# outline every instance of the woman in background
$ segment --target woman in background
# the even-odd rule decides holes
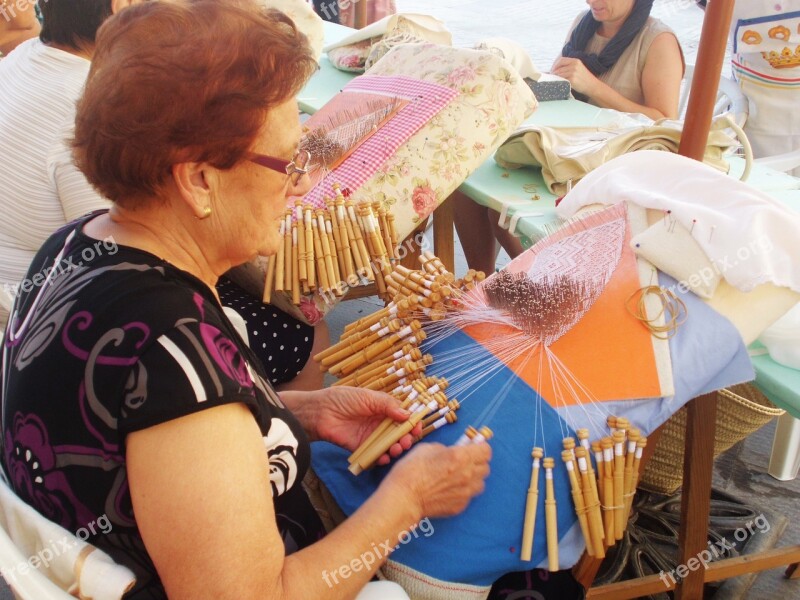
[[[684,72],[683,54],[675,34],[664,23],[650,16],[653,0],[587,0],[590,9],[578,16],[572,26],[561,56],[554,62],[551,72],[570,81],[575,96],[596,106],[632,113],[641,113],[655,120],[663,118],[677,119],[681,82]],[[489,273],[493,272],[500,244],[512,259],[522,252],[523,248],[518,238],[499,226],[499,213],[480,205],[463,195],[457,195],[455,223],[469,267]]]
[[[38,35],[41,27],[36,15],[35,2],[23,3],[21,10],[15,0],[0,0],[0,58],[5,56],[21,43]]]

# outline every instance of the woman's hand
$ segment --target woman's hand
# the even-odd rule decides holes
[[[410,414],[400,407],[400,402],[391,395],[380,392],[345,386],[336,386],[305,394],[282,393],[281,396],[312,438],[327,441],[349,450],[355,450],[385,418],[389,417],[397,422],[405,422]],[[378,460],[379,465],[387,464],[392,457],[396,457],[411,447],[414,435],[419,434],[422,426],[418,424],[412,432],[404,436],[390,448],[388,453]]]
[[[561,57],[555,61],[551,73],[570,81],[572,89],[591,98],[595,87],[599,81],[586,67],[581,60],[573,58]]]
[[[418,508],[420,517],[442,517],[454,515],[463,511],[473,497],[484,491],[484,481],[490,472],[489,463],[492,453],[489,443],[468,444],[463,446],[447,447],[437,443],[420,443],[408,455],[398,462],[384,481],[386,485],[398,486],[393,495],[406,498]]]

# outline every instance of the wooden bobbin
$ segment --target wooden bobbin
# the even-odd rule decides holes
[[[297,229],[299,280],[308,284],[307,259],[306,255],[307,251],[304,222],[303,215],[303,201],[298,198],[295,202],[295,209],[294,213],[295,219],[295,225]]]
[[[643,452],[647,445],[647,438],[643,436],[637,440],[637,444],[633,466],[632,490],[635,494],[638,485],[640,465]],[[628,512],[630,513],[630,508],[634,497],[631,496]]]
[[[420,349],[412,346],[406,343],[400,350],[383,358],[377,358],[375,362],[367,365],[359,369],[337,381],[332,385],[352,385],[358,387],[365,385],[394,365],[399,365],[401,361],[418,361],[422,359],[422,353]]]
[[[624,516],[624,453],[625,431],[617,429],[612,436],[614,444],[614,474],[613,478],[614,500],[614,539],[618,540],[622,539],[625,527]]]
[[[365,348],[354,355],[349,359],[331,366],[327,370],[334,375],[341,373],[345,375],[350,373],[377,357],[387,352],[391,353],[400,348],[403,344],[408,343],[419,346],[426,339],[427,335],[423,329],[412,330],[407,336],[402,330],[393,344],[383,349],[374,356],[368,353],[369,348]],[[325,371],[325,366],[321,368]]]
[[[321,234],[317,219],[312,215],[312,234],[314,253],[316,264],[317,288],[323,293],[328,293],[330,290],[330,283],[326,267],[324,254],[322,249]]]
[[[434,403],[423,406],[412,414],[407,421],[389,428],[384,435],[377,440],[368,448],[351,464],[349,469],[353,474],[357,475],[364,469],[368,468],[374,464],[381,456],[387,452],[392,445],[400,440],[400,438],[407,434],[435,407]]]
[[[399,319],[392,319],[388,321],[381,321],[370,328],[360,332],[355,332],[334,345],[315,355],[315,359],[324,366],[329,366],[334,363],[339,362],[350,356],[359,350],[368,346],[376,341],[400,330],[402,323]]]
[[[592,476],[588,470],[588,464],[590,460],[585,448],[581,446],[575,449],[575,455],[581,479],[584,503],[587,513],[587,517],[591,540],[594,550],[594,557],[603,559],[605,555],[603,522],[600,507],[600,502],[597,496],[596,486],[593,486],[590,480]]]
[[[280,230],[281,243],[279,243],[276,255],[275,268],[275,277],[274,290],[279,292],[284,290],[285,272],[285,259],[284,261],[285,246],[282,239],[285,237],[285,220],[282,220],[280,226]]]
[[[316,289],[317,285],[316,262],[316,247],[314,242],[313,227],[313,211],[311,205],[305,205],[303,209],[303,221],[305,232],[304,234],[306,242],[306,267],[307,279],[310,289]]]
[[[565,464],[570,482],[572,497],[582,534],[584,538],[587,552],[591,556],[595,556],[595,547],[592,541],[592,535],[589,528],[588,519],[580,482],[576,473],[575,458],[572,450],[566,449],[562,451],[562,460]]]
[[[462,435],[456,442],[453,446],[462,446],[470,443],[473,438],[478,435],[478,431],[472,426],[468,426],[465,431]]]
[[[423,439],[438,429],[448,424],[451,424],[457,422],[457,415],[453,412],[447,412],[436,420],[424,427],[419,436],[416,437],[417,442]]]
[[[325,252],[325,247],[327,246],[329,258],[326,258],[326,268],[329,268],[331,280],[331,284],[334,292],[337,296],[342,296],[345,288],[343,278],[339,268],[338,254],[329,213],[324,210],[320,210],[323,221],[323,229],[325,233],[325,239],[323,239],[323,252]]]
[[[352,354],[348,356],[344,356],[337,361],[325,363],[329,359],[323,359],[322,366],[335,374],[343,369],[346,364],[356,368],[371,361],[372,360],[394,346],[397,342],[413,335],[421,329],[421,325],[418,320],[413,320],[411,323],[405,326],[399,331],[377,340],[372,340],[356,354]]]
[[[559,570],[558,540],[557,519],[557,508],[554,490],[553,477],[554,459],[549,457],[543,459],[543,465],[545,469],[546,485],[545,505],[546,527],[546,533],[548,557],[548,570],[554,572]]]
[[[597,468],[598,495],[602,500],[604,492],[604,470],[605,464],[601,445],[599,441],[596,441],[591,443],[591,450],[594,455]]]
[[[284,291],[291,293],[293,285],[292,242],[292,213],[290,209],[286,211],[284,218],[285,223],[284,234]]]
[[[375,280],[370,264],[370,258],[362,234],[355,211],[353,202],[349,200],[345,202],[345,209],[352,226],[353,235],[355,236],[355,247],[360,254],[361,263],[366,272],[365,277],[371,282]]]
[[[409,374],[425,368],[414,361],[406,361],[400,369],[378,378],[363,388],[378,391],[387,391],[392,389],[397,381]]]
[[[292,242],[291,252],[292,252],[291,260],[292,268],[292,303],[296,306],[300,306],[300,297],[301,289],[299,273],[299,254],[298,239],[297,224],[293,221],[291,230]]]
[[[375,443],[395,422],[393,419],[386,417],[361,444],[348,458],[348,463],[354,463],[366,449]],[[408,410],[413,402],[407,398],[401,402],[401,408]]]
[[[603,487],[602,508],[606,546],[610,546],[615,539],[614,518],[614,483],[613,472],[614,468],[613,445],[613,440],[609,437],[605,437],[600,442],[604,457],[604,480]]]
[[[264,289],[262,296],[262,302],[269,304],[271,301],[271,296],[275,280],[276,262],[277,258],[275,254],[271,254],[268,259],[268,263]]]
[[[345,276],[349,285],[354,285],[358,280],[351,244],[351,239],[348,228],[348,220],[345,215],[344,200],[343,196],[339,193],[334,203],[334,211],[339,229],[339,235],[341,242]]]
[[[596,474],[591,459],[591,446],[589,440],[590,434],[588,428],[577,429],[576,433],[581,447],[585,450],[586,456],[586,461],[588,476],[588,480],[591,487],[591,491],[592,497],[596,499],[598,503],[597,513],[600,518],[601,512],[599,507],[600,501],[600,496],[598,487]]]
[[[541,460],[543,456],[543,449],[535,446],[532,451],[532,456],[533,460],[530,481],[526,499],[526,507],[523,528],[523,532],[520,557],[522,561],[530,561],[532,556],[532,551],[538,502],[538,485],[540,466]]]
[[[627,524],[629,517],[635,490],[633,487],[633,465],[637,447],[637,443],[641,436],[640,431],[635,428],[631,428],[628,432],[626,459],[624,473],[624,502],[623,521]]]
[[[607,424],[610,430],[610,433],[613,434],[616,429],[617,416],[611,415],[607,417]]]

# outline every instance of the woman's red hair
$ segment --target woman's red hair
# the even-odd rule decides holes
[[[270,110],[296,96],[317,66],[305,36],[296,29],[291,20],[278,11],[266,11],[247,1],[198,0],[184,3],[151,2],[132,6],[106,22],[98,32],[96,50],[83,97],[78,105],[74,143],[75,162],[98,191],[114,202],[135,203],[137,199],[156,196],[171,174],[172,165],[184,162],[205,162],[224,170],[236,165],[250,149]]]

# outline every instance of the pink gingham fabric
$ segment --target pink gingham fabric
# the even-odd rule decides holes
[[[352,80],[341,93],[369,93],[407,100],[408,104],[402,108],[340,165],[319,182],[305,197],[305,201],[319,208],[325,207],[323,195],[333,196],[333,183],[339,183],[342,188],[354,192],[370,178],[400,147],[459,94],[456,90],[428,82],[401,76],[362,76]]]

